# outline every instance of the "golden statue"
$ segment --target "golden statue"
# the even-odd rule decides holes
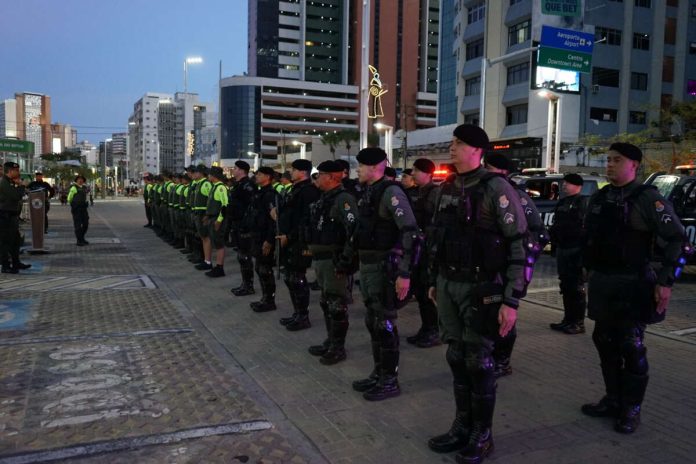
[[[380,118],[384,116],[381,100],[382,95],[388,92],[383,86],[377,69],[371,65],[367,65],[372,74],[372,78],[370,82],[369,94],[372,98],[372,104],[368,110],[368,118]]]

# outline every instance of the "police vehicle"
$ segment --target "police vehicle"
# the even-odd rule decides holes
[[[671,202],[677,215],[680,219],[686,230],[687,236],[692,246],[696,246],[696,165],[684,165],[675,167],[676,174],[660,174],[648,177],[646,183],[653,185],[657,188],[661,195]]]
[[[548,228],[553,224],[555,207],[559,199],[565,196],[563,192],[563,178],[564,174],[548,174],[546,170],[542,168],[533,168],[531,169],[524,169],[521,174],[512,176],[512,180],[521,188],[524,189],[534,202],[542,217],[544,225]],[[608,183],[604,177],[597,175],[590,175],[579,173],[583,179],[584,183],[581,191],[581,195],[586,196],[590,196]]]

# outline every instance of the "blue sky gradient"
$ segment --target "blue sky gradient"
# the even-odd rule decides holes
[[[52,122],[69,123],[77,128],[79,140],[99,141],[110,136],[112,132],[126,131],[128,118],[136,101],[147,92],[173,93],[184,88],[183,63],[186,56],[202,56],[205,62],[188,67],[188,91],[199,93],[202,101],[214,103],[217,111],[219,63],[222,59],[222,77],[243,74],[247,68],[247,0],[21,0],[4,2],[0,9],[0,99],[13,98],[15,93],[26,91],[42,93],[51,96]]]

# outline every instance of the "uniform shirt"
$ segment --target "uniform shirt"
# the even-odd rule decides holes
[[[662,286],[668,287],[672,285],[675,279],[675,268],[678,260],[682,255],[682,249],[685,242],[685,230],[681,222],[675,213],[671,204],[654,188],[649,188],[640,193],[632,202],[628,220],[629,227],[634,230],[651,232],[664,241],[662,266],[658,273],[657,283]],[[605,202],[616,202],[621,201],[642,184],[635,180],[623,187],[615,187],[611,185],[605,187],[606,191]],[[600,191],[592,195],[588,207],[587,216],[597,213],[600,206],[598,202]]]
[[[280,195],[276,191],[271,184],[261,187],[256,191],[252,202],[249,207],[249,209],[245,215],[243,232],[250,232],[255,239],[256,244],[260,245],[264,242],[274,243],[276,234],[276,226],[275,222],[270,215],[270,211],[281,203]]]
[[[229,199],[228,208],[229,218],[232,222],[236,223],[241,221],[253,198],[256,189],[254,185],[248,177],[244,177],[234,184],[229,191]]]
[[[55,191],[53,187],[48,183],[44,181],[40,181],[34,180],[26,187],[30,191],[42,189],[45,190],[46,202],[55,196]]]
[[[422,186],[414,186],[405,191],[411,202],[412,208],[420,229],[425,231],[430,224],[436,207],[437,197],[437,186],[431,182]]]
[[[218,222],[222,222],[224,218],[224,211],[227,207],[228,203],[228,193],[226,185],[222,182],[219,181],[214,183],[211,189],[211,194],[208,195],[208,200],[205,215],[214,218]]]
[[[533,235],[536,241],[539,242],[542,234],[544,235],[544,243],[548,243],[548,234],[544,225],[540,214],[535,204],[528,194],[524,190],[517,187],[518,186],[510,181],[518,195],[528,225],[528,229]]]
[[[390,185],[384,190],[377,209],[377,215],[382,218],[394,221],[395,225],[399,230],[401,238],[400,242],[403,249],[403,256],[399,263],[398,272],[399,276],[407,278],[410,274],[410,269],[415,235],[418,231],[418,225],[414,215],[409,201],[403,189],[397,185]],[[362,197],[369,197],[374,189],[378,188],[382,182],[387,182],[382,178],[374,183],[365,187],[362,193]]]
[[[0,211],[17,215],[21,210],[22,192],[18,185],[5,175],[0,178]]]
[[[208,199],[212,186],[211,182],[206,178],[202,178],[197,181],[192,204],[192,210],[197,211],[204,211],[207,209],[207,205]]]
[[[294,184],[285,197],[283,207],[279,213],[279,229],[281,235],[285,235],[292,241],[302,240],[300,233],[310,214],[310,205],[319,199],[321,193],[319,189],[313,185],[311,179],[308,179]]]
[[[585,231],[583,222],[586,214],[589,197],[583,196],[577,194],[569,196],[560,199],[554,209],[554,224],[550,227],[551,237],[554,245],[561,248],[573,248],[582,246]]]
[[[358,209],[357,201],[353,195],[346,191],[342,184],[329,191],[322,192],[318,203],[323,204],[324,201],[332,201],[331,205],[328,212],[328,217],[321,216],[317,222],[309,225],[316,230],[320,231],[325,222],[331,221],[341,226],[347,238],[342,245],[343,249],[341,254],[347,260],[352,259],[353,251],[352,242],[350,239],[354,234],[358,223],[357,219]],[[332,250],[336,247],[324,245],[310,245],[310,249],[314,252]],[[331,200],[326,199],[333,197]]]
[[[483,221],[496,224],[497,228],[508,243],[508,264],[502,276],[504,288],[503,295],[503,304],[516,309],[519,305],[519,299],[525,289],[524,266],[526,255],[524,244],[524,235],[527,231],[527,224],[526,217],[516,190],[506,179],[496,176],[487,180],[484,189],[483,198],[481,202],[479,216]],[[483,168],[478,168],[472,171],[462,174],[457,174],[454,180],[456,192],[473,187],[480,182],[483,177],[489,173]],[[434,227],[438,228],[437,211],[448,206],[444,200],[441,187],[439,187]],[[436,275],[439,266],[436,254],[433,258],[435,263],[432,269]]]
[[[85,184],[81,187],[74,183],[70,188],[67,200],[70,205],[76,207],[87,207],[87,192]]]

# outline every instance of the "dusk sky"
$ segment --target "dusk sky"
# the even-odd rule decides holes
[[[21,0],[4,2],[0,11],[0,99],[14,98],[14,94],[26,91],[46,94],[51,97],[52,122],[72,124],[78,131],[78,139],[94,142],[108,138],[112,132],[126,131],[128,118],[135,102],[147,92],[173,93],[184,89],[183,62],[187,56],[202,56],[203,63],[188,66],[188,91],[199,93],[201,101],[213,103],[217,111],[219,63],[222,59],[222,77],[243,74],[247,65],[247,0]]]

